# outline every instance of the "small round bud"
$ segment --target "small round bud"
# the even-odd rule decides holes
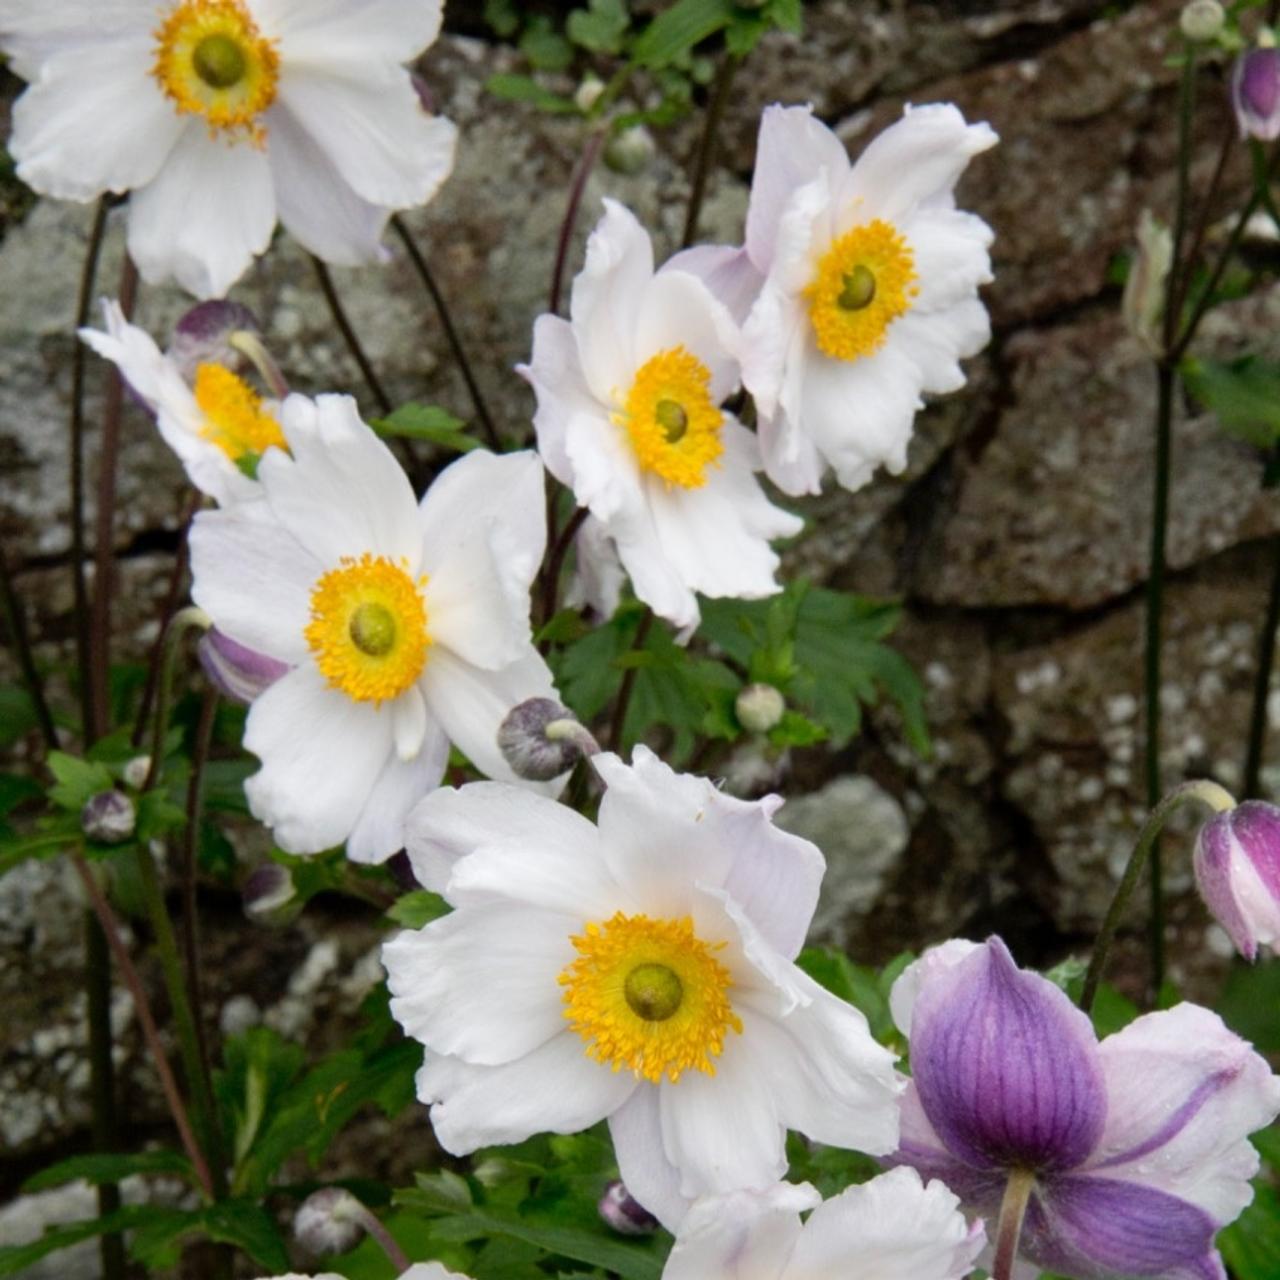
[[[365,1208],[350,1192],[339,1188],[325,1188],[310,1195],[297,1210],[293,1222],[294,1237],[300,1247],[312,1256],[321,1257],[345,1253],[356,1245],[365,1233]]]
[[[286,923],[295,916],[300,908],[292,875],[286,867],[269,861],[256,868],[246,879],[242,887],[242,907],[247,918],[258,924],[277,924]]]
[[[613,135],[606,145],[603,157],[606,164],[614,172],[631,176],[641,173],[648,165],[656,150],[653,138],[648,129],[641,125],[635,125]]]
[[[738,693],[735,703],[735,710],[738,720],[749,732],[766,733],[781,721],[786,709],[785,699],[779,690],[771,685],[763,683],[753,683],[746,686]]]
[[[574,94],[574,101],[579,110],[585,113],[591,110],[605,89],[605,84],[599,77],[589,73],[583,80]]]
[[[215,629],[211,629],[198,641],[197,654],[207,677],[217,690],[230,700],[243,704],[251,703],[258,695],[290,670],[288,665],[246,647]]]
[[[531,781],[548,781],[566,772],[583,756],[593,754],[600,749],[591,734],[568,709],[551,698],[532,698],[515,706],[499,727],[497,741],[504,758],[518,776]]]
[[[613,1180],[607,1186],[599,1202],[598,1209],[601,1219],[612,1229],[620,1234],[634,1236],[653,1234],[660,1225],[657,1219],[634,1199],[620,1180]]]
[[[83,806],[80,817],[83,832],[92,842],[110,845],[123,843],[132,837],[136,828],[136,811],[133,802],[125,793],[118,790],[110,790],[93,795]]]
[[[125,783],[130,787],[140,791],[146,782],[151,770],[151,755],[140,755],[130,759],[123,767],[122,775]]]
[[[1219,0],[1191,0],[1182,9],[1179,21],[1180,29],[1186,38],[1194,42],[1206,42],[1215,39],[1222,30],[1225,23],[1225,13]]]

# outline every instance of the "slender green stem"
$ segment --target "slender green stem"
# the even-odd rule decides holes
[[[95,521],[95,567],[91,619],[89,681],[97,730],[103,734],[110,729],[110,696],[109,689],[112,598],[115,574],[114,530],[116,509],[116,488],[124,389],[123,376],[113,362],[108,370],[99,451],[99,467]],[[126,319],[131,318],[135,306],[138,278],[136,267],[126,253],[119,288],[119,305]]]
[[[75,853],[72,860],[126,986],[133,997],[136,1015],[182,1144],[192,1164],[193,1171],[207,1199],[214,1199],[214,1186],[208,1164],[192,1130],[185,1106],[163,1048],[145,988],[121,937],[114,915],[91,868],[81,854]]]
[[[637,674],[637,667],[631,666],[625,670],[614,708],[608,739],[609,750],[620,753],[623,745],[623,735],[627,713]],[[654,621],[654,614],[647,606],[638,626],[632,644],[632,652],[642,651]]]
[[[392,214],[391,225],[401,240],[420,280],[433,302],[447,341],[466,385],[475,410],[490,446],[496,452],[501,451],[502,441],[453,321],[450,311],[442,292],[407,225],[399,214]]]
[[[84,410],[87,352],[85,344],[75,335],[72,352],[69,446],[71,565],[75,619],[77,660],[82,719],[82,731],[86,744],[92,743],[103,731],[97,723],[90,681],[91,628],[90,605],[85,573],[86,553],[85,519]],[[88,324],[108,211],[108,197],[104,196],[97,203],[81,277],[75,322],[75,331]]]
[[[574,513],[550,550],[543,572],[540,622],[544,625],[554,616],[557,610],[560,578],[565,558],[574,539],[590,513],[587,507],[579,507]]]
[[[604,125],[589,134],[572,179],[565,211],[558,234],[549,295],[549,312],[554,315],[559,314],[569,248],[571,244],[587,182],[599,158],[608,134],[608,126]]]
[[[1195,46],[1184,41],[1184,60],[1179,89],[1177,188],[1170,271],[1166,284],[1166,304],[1164,314],[1164,349],[1168,351],[1176,337],[1180,318],[1176,305],[1181,293],[1180,282],[1191,275],[1191,262],[1183,263],[1181,256],[1188,218],[1192,135],[1197,64]]]
[[[1260,777],[1268,718],[1268,704],[1277,633],[1280,622],[1280,533],[1271,537],[1270,546],[1273,563],[1272,578],[1265,617],[1260,632],[1246,758],[1243,776],[1242,795],[1246,800],[1260,796]]]
[[[36,720],[47,750],[56,750],[59,745],[56,729],[45,694],[42,680],[35,662],[21,607],[14,588],[4,547],[0,547],[0,610],[3,614],[10,643],[14,652],[36,716]]]
[[[399,1273],[403,1275],[410,1267],[410,1261],[400,1246],[382,1222],[365,1206],[361,1204],[352,1214],[369,1236],[377,1242]]]
[[[1030,1196],[1035,1184],[1034,1174],[1029,1170],[1015,1169],[1010,1172],[1000,1208],[995,1240],[995,1251],[991,1274],[993,1280],[1010,1280],[1016,1260],[1023,1222]]]
[[[1194,780],[1182,784],[1171,791],[1153,808],[1138,837],[1097,938],[1083,985],[1079,1003],[1081,1009],[1087,1013],[1091,1010],[1113,940],[1126,908],[1160,832],[1173,810],[1190,801],[1198,801],[1218,812],[1233,808],[1236,802],[1233,796],[1218,784],[1208,780]]]
[[[1191,279],[1206,235],[1213,211],[1214,200],[1220,187],[1227,163],[1237,144],[1237,135],[1234,120],[1229,120],[1225,127],[1219,153],[1209,185],[1200,203],[1199,212],[1189,248],[1184,258],[1179,282],[1174,294],[1174,301],[1170,310],[1175,317],[1180,317],[1184,306]]]
[[[210,624],[208,616],[196,606],[188,606],[173,616],[163,634],[163,653],[156,697],[156,708],[149,765],[142,790],[148,791],[159,785],[162,776],[165,746],[177,659],[183,638],[190,629],[207,630]]]
[[[721,61],[713,86],[696,159],[691,192],[681,243],[682,248],[689,248],[697,238],[699,219],[714,158],[719,129],[728,100],[734,78],[742,59],[735,54],[726,53]]]
[[[328,266],[318,257],[311,254],[311,260],[331,314],[383,417],[391,413],[393,405],[374,369],[372,364],[351,324],[334,284]]]

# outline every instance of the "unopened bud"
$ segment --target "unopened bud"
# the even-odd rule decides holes
[[[641,125],[635,125],[612,135],[605,147],[603,158],[607,166],[615,172],[626,175],[637,175],[645,169],[655,153],[654,140],[648,129]]]
[[[785,699],[779,690],[771,685],[763,683],[753,683],[746,686],[739,692],[735,701],[735,711],[740,724],[750,732],[766,733],[781,721],[786,709]]]
[[[201,639],[197,648],[198,657],[208,679],[223,695],[236,702],[248,704],[290,670],[289,666],[243,645],[215,629],[210,629]]]
[[[1237,58],[1231,77],[1231,96],[1241,136],[1270,142],[1280,136],[1280,51],[1274,47],[1274,39],[1266,32],[1258,46]]]
[[[136,790],[141,790],[145,785],[150,774],[152,761],[150,755],[140,755],[132,758],[124,765],[122,772],[124,782],[130,787]]]
[[[607,1186],[599,1202],[598,1209],[601,1219],[611,1228],[620,1234],[634,1236],[653,1234],[660,1225],[657,1219],[635,1200],[620,1180],[613,1180]]]
[[[1280,949],[1280,808],[1262,801],[1248,801],[1215,814],[1198,833],[1194,855],[1194,868],[1197,885],[1212,915],[1229,935],[1238,950],[1247,960],[1255,961],[1259,946]]]
[[[1125,285],[1122,301],[1122,315],[1127,329],[1154,356],[1163,355],[1163,325],[1166,285],[1172,261],[1173,243],[1169,229],[1144,208],[1139,220],[1137,245]]]
[[[219,364],[235,369],[241,367],[241,355],[230,342],[231,336],[238,331],[247,331],[259,336],[261,328],[252,312],[240,304],[225,300],[211,300],[198,304],[186,312],[175,325],[167,353],[177,366],[186,381],[193,383],[199,364]]]
[[[1190,0],[1182,10],[1179,21],[1180,29],[1186,38],[1194,42],[1206,42],[1215,39],[1222,30],[1225,23],[1225,13],[1219,0]]]
[[[296,889],[290,870],[277,863],[269,862],[261,865],[249,874],[242,886],[242,904],[245,915],[255,924],[283,924],[295,917],[301,905],[297,898]]]
[[[325,1188],[307,1197],[296,1212],[293,1222],[294,1237],[300,1247],[312,1256],[323,1257],[347,1252],[357,1244],[365,1233],[366,1209],[350,1192],[340,1188]]]
[[[132,837],[136,828],[136,810],[132,800],[123,792],[116,790],[108,790],[94,795],[86,802],[81,811],[80,819],[83,832],[92,841],[100,844],[113,845],[123,843]]]
[[[578,721],[572,712],[553,699],[532,698],[515,706],[499,727],[497,738],[503,757],[518,776],[531,781],[548,781],[566,772],[582,757],[595,754],[600,748],[588,729]]]
[[[593,74],[588,73],[579,86],[574,95],[574,101],[579,110],[585,113],[591,110],[604,91],[605,85],[601,79]]]

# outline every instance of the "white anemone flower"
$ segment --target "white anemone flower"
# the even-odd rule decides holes
[[[263,765],[244,785],[251,808],[288,852],[313,853],[346,841],[348,856],[363,863],[383,860],[402,847],[404,818],[415,801],[441,781],[452,741],[489,777],[517,780],[497,747],[497,729],[513,705],[532,697],[555,697],[551,674],[530,640],[529,589],[545,544],[544,474],[536,454],[528,451],[497,456],[478,449],[445,468],[418,505],[404,473],[388,449],[361,420],[350,397],[290,395],[283,404],[282,423],[291,453],[269,449],[258,466],[262,500],[197,515],[191,534],[193,597],[220,633],[244,647],[293,668],[254,699],[243,740]]]
[[[146,281],[174,278],[197,297],[221,296],[268,246],[277,218],[308,250],[334,264],[353,265],[381,258],[381,236],[391,212],[429,201],[451,171],[456,137],[454,125],[425,111],[405,64],[418,56],[439,34],[442,0],[32,0],[8,0],[0,11],[0,45],[29,86],[16,103],[10,148],[20,178],[42,194],[79,201],[130,191],[128,249]]]
[[[436,1262],[411,1264],[400,1276],[398,1280],[468,1280],[468,1277],[445,1268],[443,1264]],[[345,1280],[339,1273],[321,1273],[313,1275],[298,1273],[289,1273],[285,1275],[267,1278],[267,1280]]]
[[[279,420],[279,403],[261,397],[237,372],[219,360],[201,360],[195,366],[189,383],[178,360],[161,351],[148,332],[126,320],[117,301],[103,301],[106,331],[82,328],[79,335],[95,352],[116,364],[125,381],[153,414],[162,437],[181,461],[193,486],[223,505],[260,497],[260,489],[253,474],[258,460],[270,448],[287,448]],[[201,306],[235,306],[229,303],[208,303]]]
[[[570,322],[545,314],[535,322],[532,363],[519,369],[535,388],[537,444],[547,467],[593,515],[615,546],[638,597],[679,628],[692,628],[700,620],[695,591],[713,597],[757,598],[776,593],[778,558],[768,541],[798,533],[803,521],[769,503],[754,473],[762,466],[755,437],[719,406],[739,385],[733,319],[694,275],[666,268],[655,273],[650,237],[632,214],[614,201],[605,200],[605,214],[588,241],[584,270],[574,279]]]
[[[955,209],[953,189],[971,157],[994,145],[998,138],[987,124],[968,125],[953,104],[907,108],[904,117],[875,138],[852,166],[841,142],[804,107],[771,106],[763,112],[743,250],[699,249],[676,259],[673,265],[698,272],[732,309],[755,295],[743,328],[742,379],[756,402],[766,473],[790,494],[818,493],[826,466],[834,468],[840,485],[853,491],[868,482],[879,464],[900,473],[922,394],[957,391],[966,381],[958,360],[979,352],[990,338],[989,318],[976,290],[990,279],[990,229],[978,216]]]
[[[881,1280],[963,1280],[971,1271],[986,1242],[982,1223],[967,1224],[958,1200],[940,1180],[925,1184],[916,1171],[898,1168],[852,1187],[824,1203],[813,1186],[782,1183],[763,1192],[744,1191],[699,1200],[685,1217],[663,1272],[663,1280],[827,1280],[836,1275],[865,1276]],[[799,1213],[814,1210],[802,1226]]]
[[[433,792],[415,808],[406,827],[406,848],[419,881],[444,895],[454,912],[419,931],[402,933],[383,948],[394,1016],[427,1050],[416,1084],[443,1148],[459,1156],[489,1144],[518,1142],[537,1132],[575,1133],[607,1117],[622,1178],[634,1198],[672,1229],[697,1195],[773,1186],[786,1169],[785,1133],[793,1128],[818,1141],[877,1154],[889,1151],[898,1129],[898,1080],[891,1053],[875,1041],[861,1012],[822,989],[794,964],[813,915],[825,862],[816,846],[771,824],[780,797],[748,802],[725,796],[706,779],[676,773],[638,746],[631,767],[610,753],[592,757],[606,788],[596,825],[559,803],[492,782]]]

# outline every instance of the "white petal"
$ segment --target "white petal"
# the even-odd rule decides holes
[[[431,486],[421,503],[422,569],[429,576],[426,591],[429,631],[434,641],[473,664],[492,670],[522,658],[530,642],[530,590],[542,560],[546,543],[545,478],[541,461],[531,450],[497,455],[478,449],[449,465]]]
[[[381,773],[392,757],[390,711],[355,701],[328,686],[312,666],[303,666],[287,674],[263,693],[251,706],[244,734],[244,747],[262,760],[262,768],[244,782],[252,814],[269,826],[279,847],[294,854],[316,853],[346,841]]]
[[[635,305],[653,274],[653,255],[649,236],[632,213],[614,200],[604,199],[605,213],[589,237],[584,268],[574,280],[571,297],[571,318],[587,383],[598,400],[607,404],[626,395],[638,363],[635,357]]]
[[[565,1030],[563,988],[556,979],[577,955],[570,939],[582,927],[576,919],[512,904],[491,904],[454,912],[414,932],[405,931],[385,945],[382,953],[392,997],[391,1012],[407,1033],[425,1044],[432,1053],[459,1056],[471,1064],[496,1066],[522,1058]]]
[[[440,784],[447,764],[450,744],[446,734],[434,721],[428,720],[422,745],[413,760],[403,761],[393,756],[379,776],[347,841],[346,856],[358,863],[381,863],[399,851],[406,843],[406,820],[414,805]]]
[[[220,297],[241,277],[255,256],[267,250],[277,216],[270,170],[265,153],[247,141],[230,144],[210,136],[202,120],[186,123],[165,164],[151,183],[134,191],[129,207],[128,248],[144,280],[158,283],[170,277],[199,298]]]
[[[390,255],[381,242],[391,209],[371,203],[356,193],[311,136],[283,104],[276,104],[269,113],[271,173],[280,221],[305,249],[333,265],[352,266],[389,260]]]
[[[6,0],[0,19],[0,42],[14,72],[29,82],[37,80],[44,62],[62,52],[97,42],[99,46],[118,39],[149,37],[155,24],[155,8],[135,0],[60,0],[56,6],[44,0]]]
[[[280,100],[330,158],[339,175],[369,203],[398,209],[419,206],[432,198],[452,170],[455,139],[454,126],[425,112],[407,71],[397,66],[348,60],[317,63],[282,63],[278,90]]]
[[[603,855],[618,883],[650,914],[672,917],[692,914],[696,888],[723,889],[749,917],[767,943],[790,959],[800,950],[815,908],[825,862],[816,846],[773,825],[771,819],[782,801],[774,795],[759,801],[745,801],[723,794],[707,779],[674,772],[643,745],[636,747],[631,768],[610,752],[592,758],[606,789],[598,814]]]
[[[588,506],[596,517],[612,528],[621,519],[635,519],[644,507],[641,472],[624,429],[612,421],[601,408],[591,412],[574,413],[565,426],[563,448],[570,470],[569,483],[580,506]]]
[[[442,22],[443,0],[327,0],[250,0],[249,8],[265,33],[280,39],[282,60],[323,63],[336,60],[387,61],[399,63],[412,61],[436,39]]]
[[[517,366],[517,371],[533,386],[537,401],[534,419],[538,450],[548,470],[562,483],[573,487],[573,473],[564,445],[568,422],[576,413],[591,417],[602,416],[602,405],[595,399],[585,381],[577,344],[571,324],[558,317],[544,313],[535,320],[533,331],[532,353],[529,364]]]
[[[762,113],[746,228],[746,249],[757,269],[767,273],[771,267],[784,209],[796,191],[819,178],[830,191],[849,171],[849,161],[844,148],[832,131],[813,117],[811,107],[784,107],[774,104]]]
[[[965,384],[965,374],[958,361],[980,351],[990,339],[990,322],[985,306],[975,297],[933,313],[913,312],[900,318],[895,324],[894,338],[909,355],[922,373],[922,390],[933,393],[955,392]]]
[[[326,394],[313,401],[297,394],[287,397],[282,408],[282,425],[292,456],[274,450],[261,460],[257,474],[277,520],[328,569],[336,568],[344,557],[383,556],[402,566],[412,578],[420,572],[421,548],[417,507],[409,480],[388,448],[361,419],[352,397]]]
[[[662,352],[682,346],[710,372],[710,397],[718,405],[735,391],[740,383],[737,359],[738,331],[727,309],[715,299],[702,281],[691,274],[665,268],[650,280],[639,297],[633,300],[635,311],[634,353],[637,367]]]
[[[956,210],[931,207],[918,212],[901,229],[911,247],[919,291],[912,304],[912,312],[927,312],[948,307],[973,298],[978,287],[993,280],[988,250],[994,237],[990,227],[976,215]]]
[[[893,1151],[898,1143],[898,1098],[905,1084],[894,1071],[894,1055],[875,1041],[861,1012],[839,1000],[802,975],[795,980],[810,999],[783,1015],[759,992],[744,993],[736,1007],[744,1023],[743,1039],[762,1073],[772,1082],[782,1123],[817,1141],[880,1156]]]
[[[714,1077],[698,1071],[686,1071],[676,1083],[665,1082],[658,1086],[663,1147],[680,1175],[680,1192],[687,1199],[744,1188],[763,1189],[777,1182],[786,1171],[785,1128],[777,1112],[781,1099],[770,1081],[758,1070],[744,1036],[730,1032],[716,1066]]]
[[[588,515],[574,539],[574,565],[572,577],[564,595],[565,606],[575,608],[584,606],[591,609],[602,620],[611,618],[617,609],[626,578],[615,543],[599,520]]]
[[[425,797],[412,811],[406,825],[406,850],[419,883],[454,900],[449,883],[460,860],[493,847],[502,859],[513,842],[525,842],[527,868],[511,882],[511,897],[554,910],[565,910],[578,882],[596,883],[600,873],[596,827],[576,812],[524,788],[501,782],[474,782],[459,789],[442,788]],[[490,890],[485,868],[477,868],[462,879],[468,896],[482,899]],[[501,891],[501,883],[491,886],[494,892]]]
[[[780,1183],[765,1191],[739,1191],[723,1196],[704,1197],[695,1202],[681,1222],[678,1235],[663,1272],[663,1280],[780,1280],[802,1229],[799,1214],[822,1202],[819,1193],[809,1184]]]
[[[652,512],[647,502],[643,500],[633,507],[601,523],[616,547],[619,559],[630,577],[636,596],[677,629],[691,631],[700,621],[700,612],[696,596],[663,550]]]
[[[145,30],[117,33],[113,39],[92,38],[82,45],[65,44],[43,62],[38,76],[13,106],[13,133],[9,145],[20,178],[37,191],[60,199],[89,200],[106,191],[121,193],[152,183],[182,133],[185,122],[163,94],[150,70],[154,55],[154,38]],[[10,18],[0,15],[0,43],[5,41]]]
[[[310,618],[311,589],[323,569],[319,561],[271,519],[265,503],[243,503],[223,510],[198,512],[189,537],[193,580],[192,597],[196,604],[211,616],[218,629],[243,645],[289,664],[310,663],[310,651],[304,634]]]
[[[439,644],[431,647],[420,683],[427,698],[428,710],[438,719],[456,746],[486,775],[499,781],[516,782],[547,794],[558,794],[565,778],[546,783],[532,783],[517,778],[497,746],[497,732],[502,721],[515,705],[533,697],[556,698],[550,671],[532,644],[526,644],[523,657],[495,671],[476,667]]]
[[[842,194],[842,204],[847,206],[858,200],[866,200],[866,211],[896,224],[906,218],[918,205],[948,196],[970,160],[974,156],[996,144],[998,138],[988,124],[967,125],[960,111],[952,104],[933,104],[917,107],[905,106],[903,119],[883,131],[866,148],[855,164]]]
[[[410,762],[416,758],[423,746],[427,731],[428,719],[425,701],[419,688],[415,684],[388,704],[391,713],[393,741],[398,761],[405,763]]]
[[[429,1054],[417,1077],[418,1095],[423,1102],[432,1103],[431,1118],[437,1140],[450,1154],[465,1155],[481,1146],[519,1142],[538,1132],[574,1133],[590,1127],[619,1108],[637,1087],[633,1077],[588,1059],[581,1036],[565,1030],[522,1059],[499,1066],[475,1066],[456,1059]]]
[[[916,1171],[900,1167],[851,1188],[817,1207],[806,1223],[782,1280],[809,1280],[842,1272],[874,1276],[879,1280],[959,1280],[968,1275],[986,1242],[981,1228],[971,1229],[959,1209],[959,1201],[941,1181],[931,1181],[926,1188]]]
[[[764,276],[753,264],[745,249],[714,245],[699,245],[679,252],[664,264],[661,272],[682,271],[698,277],[721,304],[726,307],[736,324],[743,325],[763,285]]]
[[[910,1038],[914,1006],[922,985],[936,974],[948,971],[963,962],[980,944],[964,939],[953,939],[927,949],[922,956],[907,966],[895,981],[890,992],[890,1009],[895,1024],[905,1037]]]
[[[621,1179],[632,1196],[670,1231],[675,1231],[687,1212],[691,1202],[680,1193],[680,1174],[668,1158],[663,1145],[660,1111],[659,1089],[651,1085],[640,1084],[623,1105],[609,1116],[609,1129]]]
[[[1172,1009],[1146,1015],[1101,1042],[1099,1051],[1107,1092],[1107,1121],[1097,1148],[1081,1170],[1142,1183],[1195,1204],[1221,1224],[1231,1221],[1253,1199],[1249,1179],[1257,1172],[1259,1159],[1246,1136],[1268,1125],[1280,1111],[1280,1081],[1250,1045],[1229,1031],[1216,1014],[1194,1005],[1180,1004]]]

